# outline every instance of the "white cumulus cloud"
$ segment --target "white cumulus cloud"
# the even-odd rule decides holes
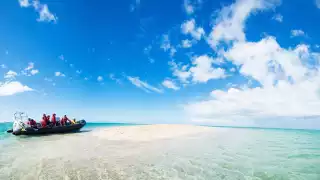
[[[241,65],[240,73],[244,75],[253,77],[253,78],[261,83],[266,86],[274,84],[274,79],[282,77],[287,78],[289,77],[296,81],[298,81],[302,79],[307,70],[304,66],[303,68],[298,52],[297,54],[294,50],[287,50],[280,47],[274,37],[268,37],[258,42],[254,42],[238,43],[227,52],[226,52],[225,56],[235,64],[237,65]],[[298,46],[299,49],[301,50],[301,47]]]
[[[163,86],[167,88],[175,90],[179,90],[180,89],[173,81],[169,79],[165,79],[162,83]]]
[[[190,15],[194,13],[194,8],[191,3],[190,0],[184,0],[184,6],[185,12],[189,15]]]
[[[279,22],[283,22],[283,16],[281,14],[278,14],[274,15],[272,19],[273,19]]]
[[[31,75],[34,75],[39,73],[39,70],[35,69],[34,69],[30,71]]]
[[[225,7],[221,10],[217,19],[215,20],[213,29],[209,36],[209,43],[214,49],[220,42],[224,42],[228,43],[232,41],[245,41],[246,39],[244,28],[246,20],[251,14],[255,12],[273,8],[279,4],[281,0],[237,0],[234,4]]]
[[[29,0],[19,0],[19,3],[21,7],[29,7],[31,4]]]
[[[34,68],[34,64],[35,63],[31,62],[29,64],[28,62],[28,66],[24,69],[27,71],[30,70]]]
[[[31,76],[39,73],[39,70],[35,69],[34,70],[34,66],[35,66],[33,62],[29,62],[27,67],[25,68],[23,68],[25,69],[21,71],[21,74],[27,76]]]
[[[164,50],[165,52],[169,51],[170,56],[173,57],[177,51],[175,47],[171,45],[170,41],[169,36],[170,35],[166,34],[162,36],[162,42],[160,48]],[[148,49],[145,49],[145,53],[146,51]]]
[[[192,67],[188,70],[191,72],[192,80],[192,81],[198,83],[196,82],[204,83],[210,80],[211,79],[218,79],[226,77],[225,70],[221,68],[213,68],[212,65],[215,62],[214,59],[206,55],[202,55],[194,59],[193,63],[192,61],[193,67]]]
[[[294,29],[296,30],[291,30],[291,36],[294,37],[301,36],[305,36],[305,32],[299,29]]]
[[[169,62],[170,67],[171,65],[171,69],[173,72],[173,76],[177,77],[180,81],[184,83],[188,83],[188,78],[189,78],[191,74],[192,73],[188,71],[189,66],[187,65],[181,65],[174,62]]]
[[[65,73],[64,75],[63,73],[58,71],[59,72],[55,72],[55,76],[60,77],[65,77]]]
[[[194,83],[205,83],[212,79],[218,79],[225,78],[226,76],[225,70],[221,68],[217,67],[213,67],[213,65],[218,61],[207,55],[201,55],[203,56],[194,57],[191,65],[179,65],[172,61],[169,65],[171,66],[171,70],[173,71],[173,76],[176,76],[183,83],[189,83],[189,78]]]
[[[187,39],[186,40],[182,40],[182,47],[184,48],[188,48],[192,47],[192,41],[191,41]]]
[[[18,0],[21,7],[26,8],[33,7],[35,11],[39,14],[39,19],[38,17],[37,21],[42,22],[57,22],[58,19],[56,15],[52,14],[49,9],[47,4],[43,4],[38,0]]]
[[[12,81],[14,82],[10,82],[0,83],[0,96],[8,96],[28,91],[32,91],[34,90],[29,87],[24,85],[23,86],[20,82],[16,81]]]
[[[205,32],[203,28],[201,27],[196,27],[196,24],[195,19],[191,19],[187,21],[186,21],[181,25],[181,29],[183,34],[189,34],[196,40],[201,40],[201,39],[205,34]]]
[[[5,74],[4,78],[9,79],[14,79],[18,74],[14,71],[10,70]]]
[[[197,9],[201,8],[201,7],[203,0],[184,0],[183,5],[184,10],[186,13],[186,14],[190,16],[194,14]]]
[[[42,5],[42,7],[39,7],[38,13],[39,11],[39,18],[37,20],[41,22],[55,22],[57,21],[57,17],[50,12],[48,7],[46,4]]]

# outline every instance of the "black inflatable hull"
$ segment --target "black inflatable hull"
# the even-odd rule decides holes
[[[26,128],[25,130],[21,130],[13,131],[12,134],[17,135],[39,135],[50,134],[63,133],[67,133],[79,131],[80,129],[86,125],[86,121],[85,120],[81,120],[76,124],[64,126],[60,126],[48,127],[38,129],[32,128]]]

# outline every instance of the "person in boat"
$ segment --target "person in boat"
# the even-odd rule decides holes
[[[76,119],[74,117],[71,121],[71,124],[76,124]]]
[[[64,117],[63,117],[61,118],[60,119],[60,126],[64,126]]]
[[[51,121],[52,125],[55,126],[57,125],[56,116],[55,112],[52,116]]]
[[[29,127],[36,128],[37,128],[37,125],[35,120],[30,118],[28,118],[28,120],[27,124],[31,126]]]
[[[68,125],[67,124],[67,122],[71,123],[71,122],[67,116],[65,114],[64,117],[60,120],[62,121],[60,121],[62,126]]]
[[[47,125],[50,125],[51,124],[50,119],[50,115],[47,115],[46,117],[46,121]]]
[[[54,116],[56,117],[56,126],[61,126],[61,117]]]
[[[47,118],[46,114],[43,114],[42,120],[41,121],[41,125],[42,127],[46,127],[48,125],[47,122]]]

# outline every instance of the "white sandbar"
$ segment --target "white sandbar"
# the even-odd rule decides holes
[[[162,124],[156,125],[147,125],[131,126],[127,126],[107,128],[99,129],[93,132],[93,136],[110,140],[119,140],[140,141],[150,141],[160,139],[168,139],[183,136],[201,133],[214,131],[214,129],[209,127],[189,125],[182,125]]]

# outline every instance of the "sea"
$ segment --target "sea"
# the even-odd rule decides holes
[[[33,138],[13,136],[4,132],[11,127],[12,123],[0,123],[0,179],[149,179],[170,179],[238,180],[320,180],[320,131],[314,130],[272,129],[255,128],[211,127],[219,133],[208,135],[201,134],[188,137],[144,143],[134,143],[124,142],[120,143],[99,141],[93,145],[94,139],[85,139],[85,134],[93,131],[97,128],[105,127],[130,126],[134,124],[108,123],[89,123],[76,138],[70,135],[66,137],[59,136],[48,136]],[[67,142],[62,142],[59,138],[65,138]],[[65,158],[60,153],[68,154]]]

